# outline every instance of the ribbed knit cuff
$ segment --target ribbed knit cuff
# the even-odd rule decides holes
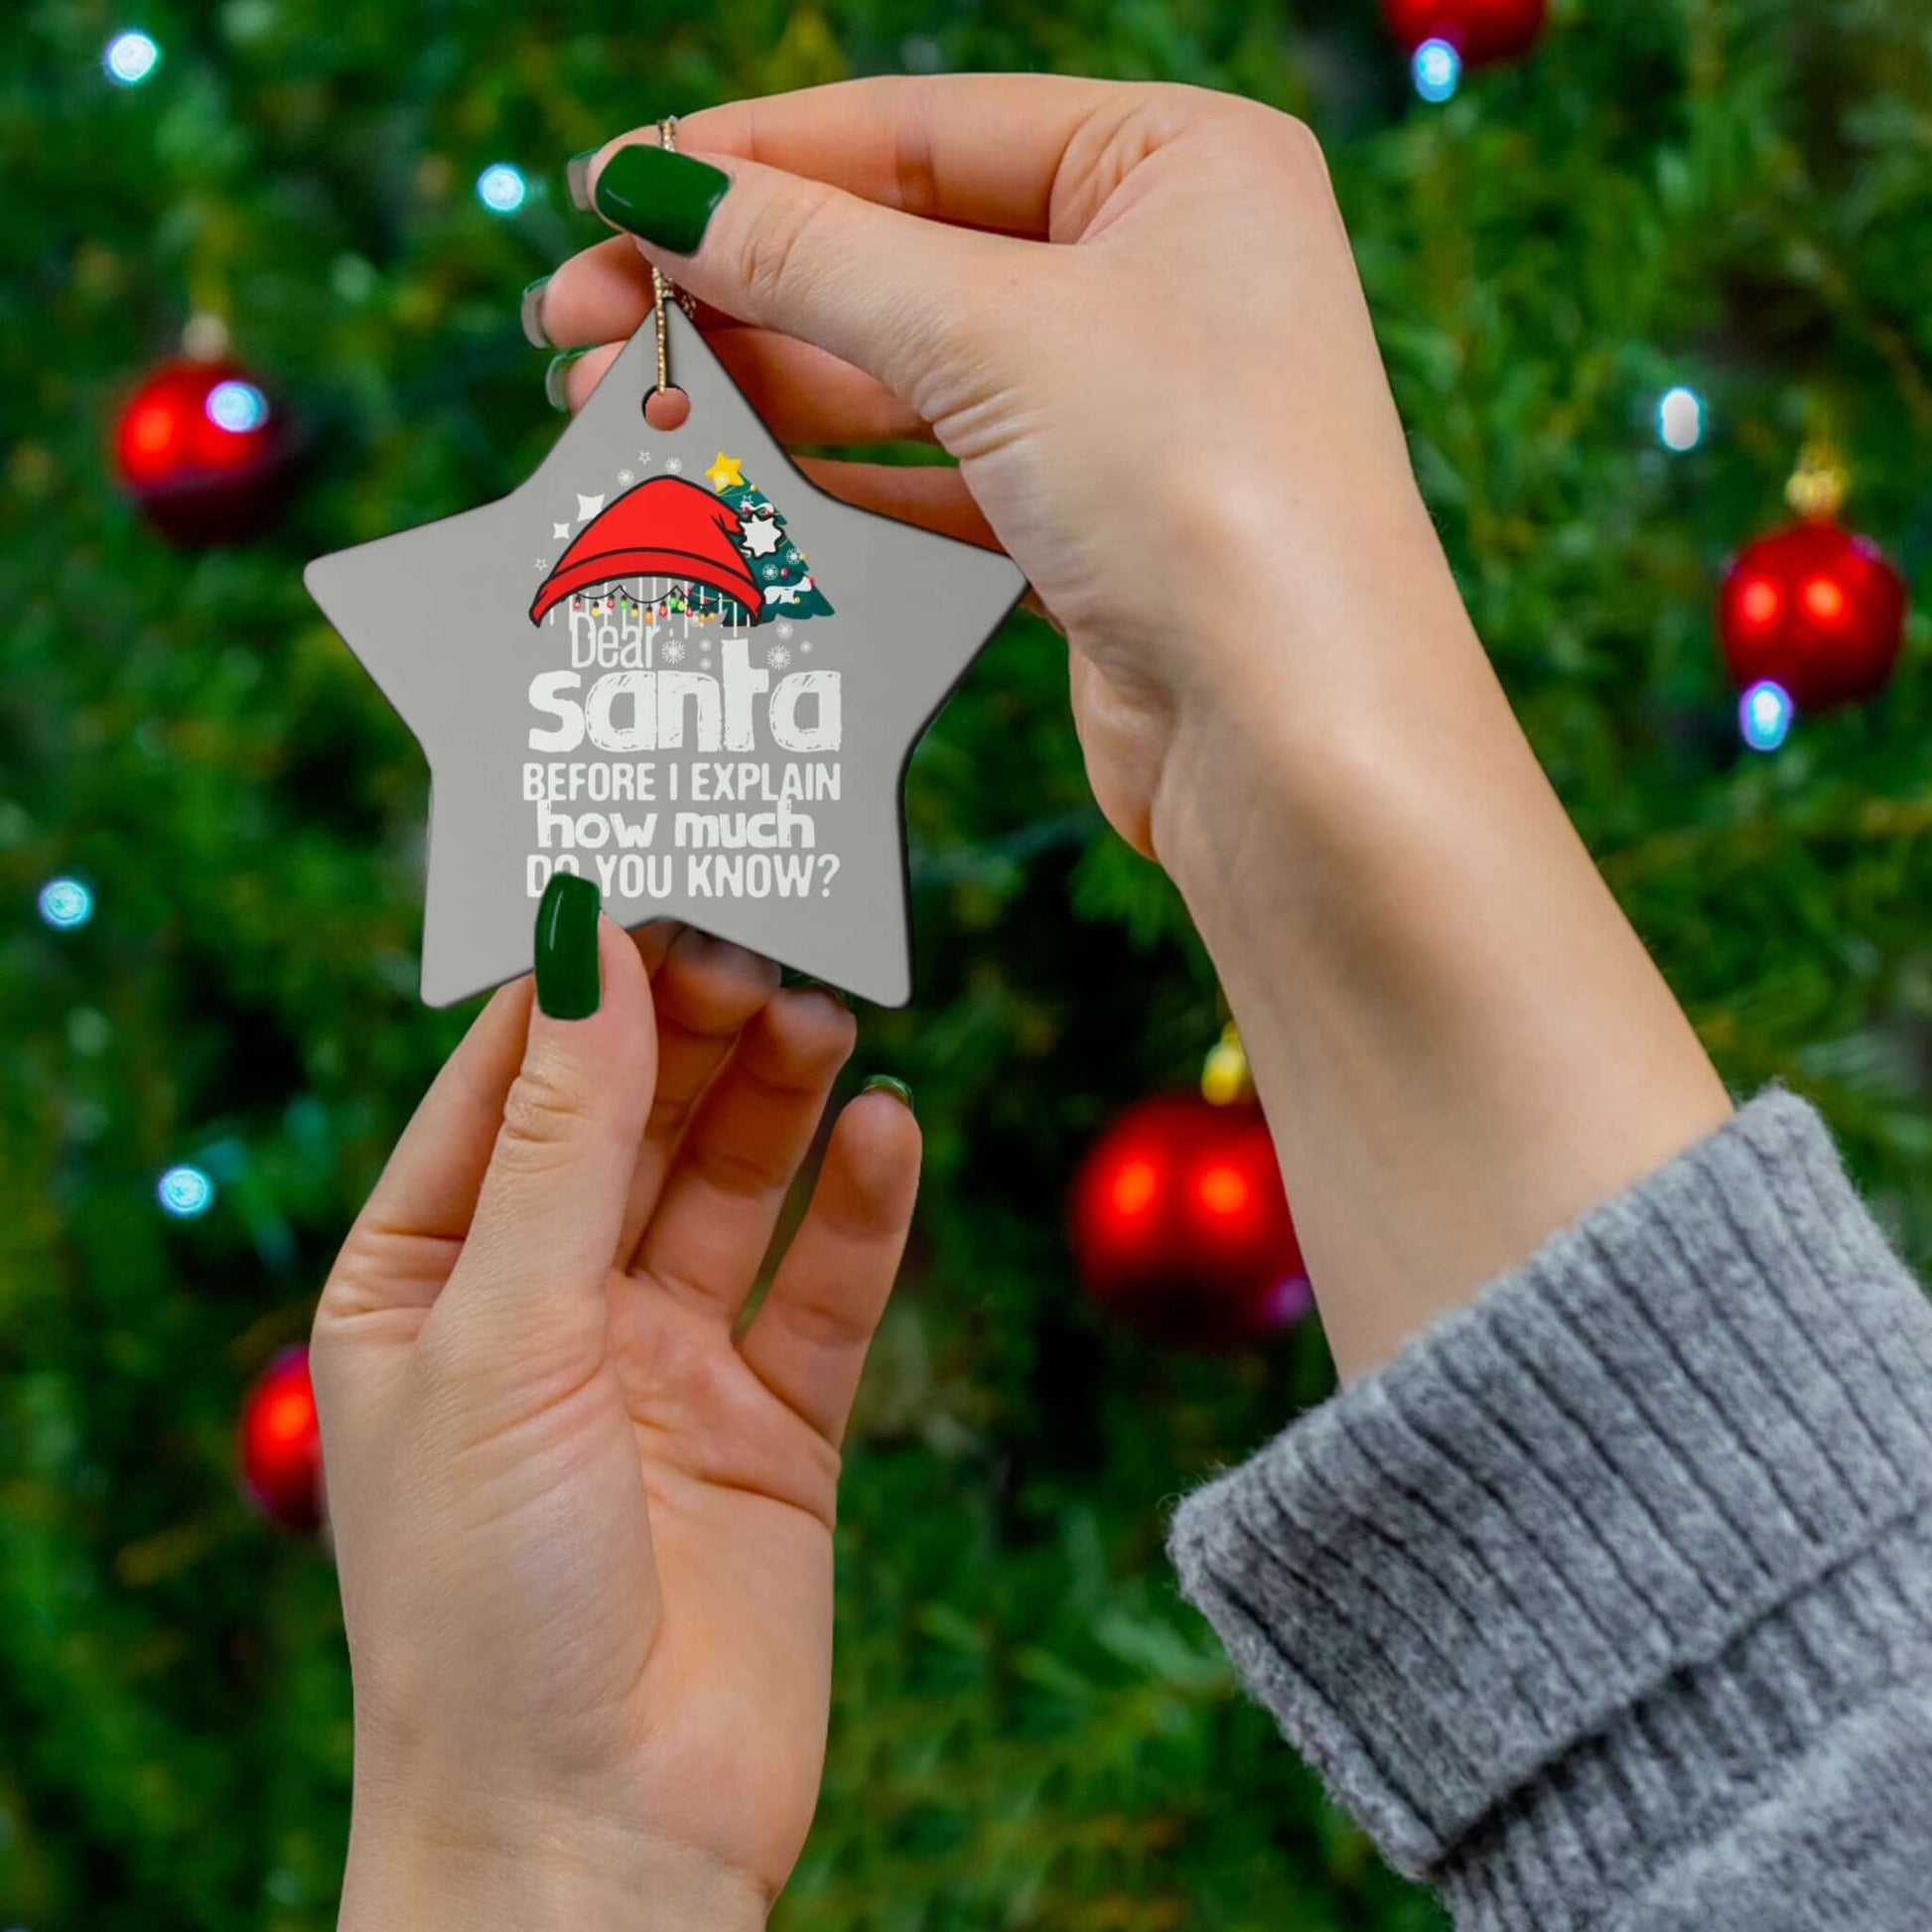
[[[1213,1622],[1251,1688],[1397,1867],[1418,1876],[1462,1869],[1471,1889],[1503,1881],[1470,1868],[1467,1850],[1541,1813],[1561,1852],[1617,1814],[1625,1838],[1672,1753],[1725,1755],[1706,1793],[1759,1789],[1857,1695],[1877,1695],[1932,1632],[1922,1509],[1932,1491],[1932,1309],[1856,1196],[1821,1120],[1795,1097],[1772,1091],[1672,1163],[1548,1242],[1526,1265],[1180,1507],[1172,1542],[1184,1589]],[[1869,1573],[1889,1607],[1840,1628],[1819,1607],[1847,1576]],[[1555,1923],[1502,1911],[1496,1923]],[[1695,1762],[1679,1808],[1699,1789]]]

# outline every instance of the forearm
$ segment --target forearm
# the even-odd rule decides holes
[[[1402,1869],[1439,1883],[1471,1929],[1602,1922],[1739,1928],[1794,1922],[1900,1923],[1923,1890],[1926,1610],[1932,1516],[1923,1465],[1932,1316],[1848,1185],[1816,1117],[1780,1096],[1735,1118],[1694,1034],[1593,869],[1516,726],[1430,543],[1424,566],[1394,557],[1343,601],[1349,648],[1316,653],[1288,636],[1280,682],[1223,703],[1211,678],[1176,723],[1154,832],[1221,970],[1276,1134],[1336,1360],[1354,1386],[1182,1508],[1173,1541],[1184,1584],[1288,1733]]]
[[[1658,1166],[1726,1116],[1730,1105],[1690,1026],[1590,862],[1514,720],[1427,528],[1388,531],[1386,556],[1355,561],[1353,581],[1323,585],[1329,604],[1288,623],[1328,622],[1343,632],[1317,651],[1296,636],[1219,683],[1206,678],[1181,712],[1156,803],[1153,833],[1221,973],[1279,1147],[1325,1324],[1344,1377],[1361,1373],[1590,1206]],[[1253,615],[1244,629],[1278,638],[1284,620]]]

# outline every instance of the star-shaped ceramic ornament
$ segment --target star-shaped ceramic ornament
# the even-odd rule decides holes
[[[1026,587],[1008,558],[845,504],[817,489],[791,463],[679,308],[665,305],[672,375],[692,406],[674,433],[647,428],[640,405],[656,381],[656,325],[646,320],[533,477],[497,502],[315,560],[304,575],[309,591],[422,745],[433,775],[421,983],[426,1002],[447,1005],[531,969],[535,904],[555,868],[595,879],[612,915],[627,926],[678,918],[884,1005],[904,1005],[912,992],[901,787],[906,759],[927,722]]]

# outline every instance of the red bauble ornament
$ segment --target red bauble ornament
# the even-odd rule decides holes
[[[1388,28],[1404,51],[1412,54],[1427,41],[1439,38],[1454,48],[1465,67],[1473,68],[1518,58],[1530,51],[1540,39],[1547,20],[1548,0],[1382,0]]]
[[[297,1345],[278,1352],[244,1398],[239,1422],[239,1465],[245,1490],[265,1512],[288,1527],[307,1532],[319,1529],[322,1519],[322,1464],[320,1437],[306,1347]]]
[[[1870,697],[1884,686],[1901,646],[1908,596],[1905,584],[1874,543],[1828,518],[1809,518],[1752,541],[1731,562],[1722,587],[1719,618],[1722,645],[1732,676],[1741,691],[1765,679],[1777,683],[1801,714]]]
[[[1071,1237],[1083,1282],[1099,1304],[1130,1326],[1169,1343],[1213,1348],[1257,1342],[1307,1311],[1311,1304],[1309,1285],[1272,1142],[1260,1107],[1251,1102],[1218,1107],[1193,1094],[1172,1094],[1140,1102],[1120,1117],[1091,1149],[1075,1177],[1070,1204]]]
[[[292,439],[281,412],[253,376],[226,360],[184,359],[164,364],[143,382],[121,411],[114,433],[114,461],[121,481],[149,520],[177,542],[196,547],[260,535],[285,509],[293,485]]]

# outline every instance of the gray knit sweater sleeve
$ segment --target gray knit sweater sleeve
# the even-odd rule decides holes
[[[1932,1310],[1859,1200],[1815,1112],[1774,1091],[1661,1171],[1558,1236],[1480,1299],[1182,1505],[1173,1535],[1183,1587],[1217,1629],[1251,1688],[1398,1868],[1441,1885],[1460,1927],[1478,1932],[1770,1932],[1932,1927]]]

